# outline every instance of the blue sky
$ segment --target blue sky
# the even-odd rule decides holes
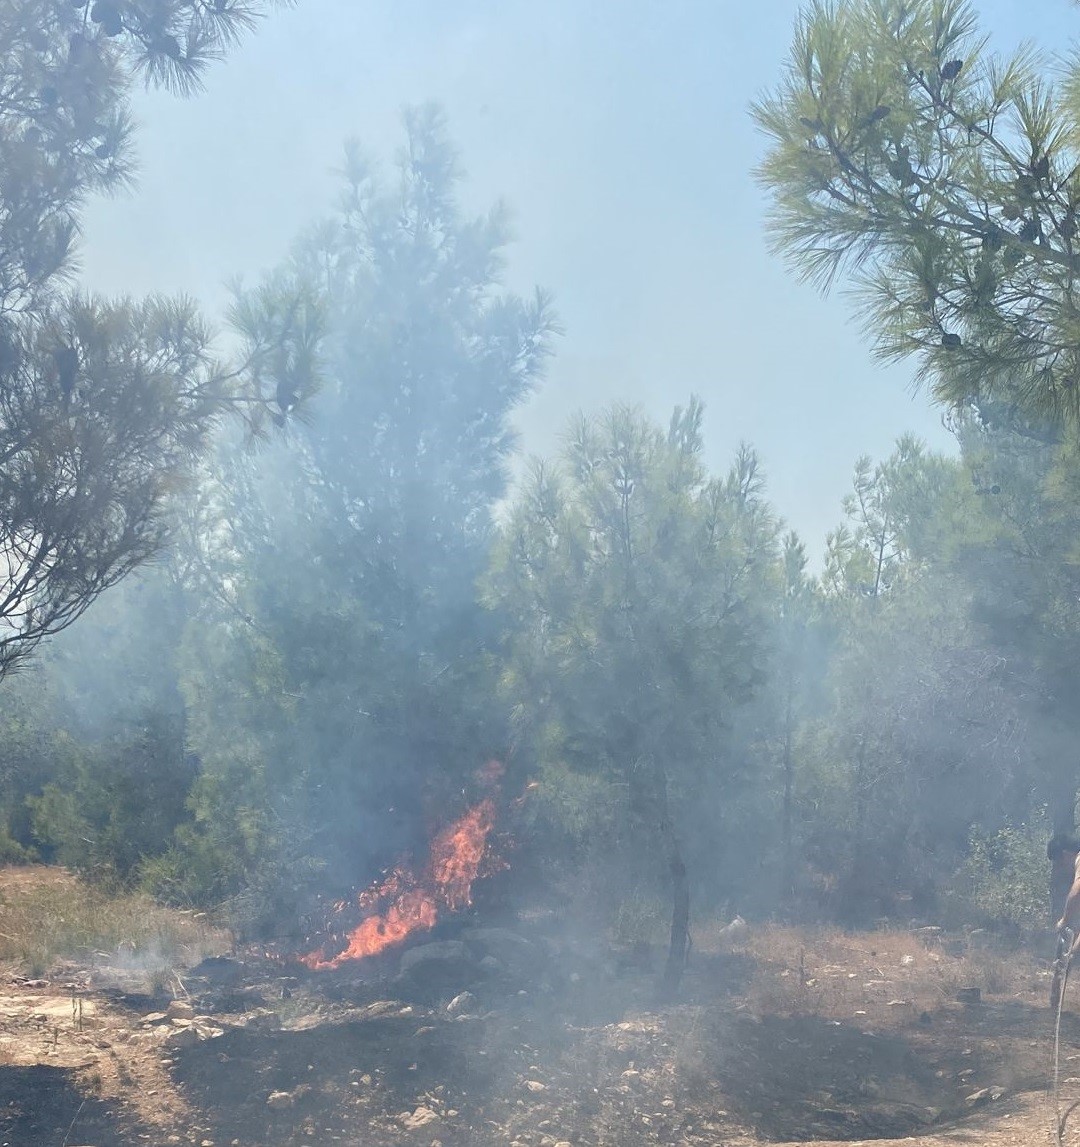
[[[295,9],[278,13],[210,76],[206,93],[188,102],[153,93],[139,99],[141,175],[135,195],[95,203],[88,214],[82,266],[90,286],[112,293],[187,292],[220,315],[227,280],[240,273],[250,280],[279,261],[298,232],[332,205],[343,142],[355,136],[371,154],[391,160],[401,140],[401,108],[433,98],[444,105],[468,175],[464,197],[478,211],[501,197],[511,206],[518,238],[509,253],[508,284],[516,290],[551,289],[565,332],[543,389],[518,414],[525,451],[550,454],[570,413],[616,400],[633,401],[661,420],[692,392],[705,398],[708,463],[724,471],[739,440],[751,441],[763,458],[773,501],[818,558],[860,453],[881,457],[906,429],[947,450],[953,444],[924,396],[911,394],[910,369],[878,367],[851,321],[842,291],[822,300],[767,252],[763,221],[767,203],[750,175],[764,145],[747,116],[747,105],[778,79],[799,4],[784,0],[748,4],[722,0],[457,0],[301,0]],[[1060,50],[1080,31],[1080,11],[1067,0],[1041,0],[1033,28],[1030,5],[991,0],[978,6],[995,47],[1011,49],[1024,34]]]

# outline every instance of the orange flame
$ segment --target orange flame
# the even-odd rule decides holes
[[[409,869],[400,867],[358,895],[357,904],[363,910],[376,910],[380,904],[385,907],[362,920],[348,935],[346,949],[333,958],[325,959],[320,950],[301,956],[302,963],[315,970],[327,970],[339,967],[345,962],[374,955],[404,940],[415,931],[431,929],[437,921],[440,908],[456,911],[471,904],[471,888],[480,871],[490,833],[495,821],[495,805],[491,799],[485,799],[437,835],[431,845],[429,862],[426,872],[419,877]]]

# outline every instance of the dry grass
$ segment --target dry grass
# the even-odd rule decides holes
[[[910,1021],[913,1015],[932,1011],[955,998],[958,988],[979,988],[986,997],[1043,998],[1049,981],[1045,963],[1028,953],[1002,951],[978,937],[956,939],[943,937],[934,931],[883,930],[848,934],[835,928],[799,929],[776,926],[753,928],[746,950],[757,965],[746,1000],[757,1014],[810,1015],[839,1020],[872,1022],[879,1027]]]
[[[44,975],[60,961],[98,964],[104,962],[145,974],[151,985],[169,975],[173,967],[187,966],[229,947],[229,936],[201,917],[160,907],[142,895],[108,896],[63,869],[36,867],[0,868],[0,964],[33,976]]]

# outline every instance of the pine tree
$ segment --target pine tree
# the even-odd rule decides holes
[[[913,359],[936,400],[955,410],[977,409],[984,420],[1044,436],[1080,422],[1080,313],[1075,282],[1080,263],[1078,243],[1080,66],[1073,65],[1062,83],[1053,82],[1047,61],[1028,47],[1005,61],[989,53],[966,0],[815,0],[800,17],[782,84],[752,109],[771,144],[758,175],[775,200],[771,222],[774,245],[801,275],[826,289],[845,268],[855,273],[861,314],[882,358]]]
[[[511,618],[504,687],[514,706],[521,746],[541,768],[541,793],[552,819],[576,826],[572,836],[617,834],[628,844],[623,860],[638,854],[661,860],[673,894],[671,937],[664,983],[672,990],[679,984],[687,952],[690,894],[684,837],[685,809],[701,795],[705,778],[734,772],[723,750],[731,718],[761,684],[764,668],[765,605],[776,559],[776,525],[763,495],[762,475],[753,452],[743,447],[726,479],[708,479],[701,462],[701,405],[696,401],[674,414],[667,434],[630,409],[618,407],[575,423],[559,467],[538,464],[514,506],[496,554],[489,592]]]
[[[28,657],[41,640],[73,623],[99,594],[159,551],[167,533],[162,509],[203,447],[213,426],[228,410],[243,410],[256,430],[273,396],[262,393],[249,369],[221,365],[212,354],[210,331],[187,300],[103,301],[71,290],[81,211],[89,196],[120,190],[132,180],[132,153],[128,93],[138,78],[185,94],[195,89],[206,66],[251,26],[267,4],[230,0],[100,0],[79,5],[52,0],[0,0],[0,403],[0,678]],[[295,346],[297,336],[292,329],[277,331],[276,343]],[[290,389],[304,391],[305,379],[289,379]]]
[[[431,819],[460,801],[478,766],[505,751],[507,735],[489,662],[500,641],[498,618],[478,602],[476,584],[488,561],[495,505],[505,492],[507,458],[515,440],[509,416],[540,378],[554,325],[546,298],[518,299],[498,285],[508,228],[501,208],[472,219],[459,206],[460,165],[439,110],[429,107],[410,111],[396,176],[388,181],[352,147],[347,152],[342,209],[302,239],[289,263],[237,302],[234,318],[253,348],[278,327],[278,299],[309,291],[324,301],[326,336],[322,346],[319,395],[275,447],[255,455],[226,454],[216,485],[220,519],[208,532],[221,583],[235,587],[235,603],[209,602],[219,627],[193,627],[188,690],[197,714],[191,733],[205,764],[196,794],[206,846],[217,849],[238,884],[254,878],[271,898],[262,904],[279,920],[281,901],[314,866],[330,866],[322,881],[343,890],[367,879],[400,850],[423,847]]]

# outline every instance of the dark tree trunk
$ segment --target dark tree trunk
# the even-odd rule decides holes
[[[789,680],[786,699],[783,756],[782,846],[781,897],[783,901],[790,901],[794,896],[795,871],[793,832],[793,808],[794,766],[792,746],[794,724],[793,715],[793,683]]]
[[[669,853],[669,870],[672,883],[672,916],[669,949],[662,982],[664,991],[673,995],[678,989],[689,956],[690,934],[689,928],[690,910],[689,884],[684,862],[672,829],[669,824],[666,828]]]
[[[669,949],[660,989],[666,997],[677,992],[687,961],[691,944],[689,924],[690,916],[690,900],[688,876],[671,816],[666,771],[651,760],[637,759],[628,771],[628,787],[631,815],[637,820],[641,829],[658,834],[652,838],[658,843],[666,859],[672,892],[672,913]]]

